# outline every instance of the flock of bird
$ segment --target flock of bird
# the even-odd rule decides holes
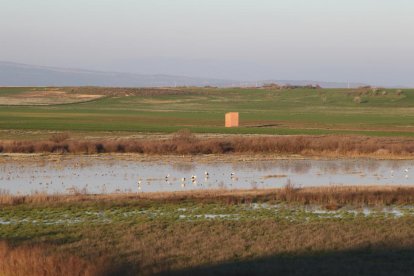
[[[403,170],[403,171],[405,175],[404,176],[407,180],[409,178],[408,171],[409,173],[409,169],[407,168]],[[394,177],[394,170],[391,170],[390,173],[391,173],[391,177]]]
[[[197,175],[193,175],[190,177],[191,183],[193,186],[197,186],[198,184],[197,179]],[[172,177],[169,175],[171,174],[167,174],[164,179],[165,179],[165,183],[169,185],[172,185],[172,181],[171,183]],[[187,179],[186,177],[182,177],[181,180],[181,187],[184,188],[186,187],[187,183]],[[234,172],[231,172],[230,174],[230,178],[232,181],[236,181],[239,179],[238,178]],[[204,181],[207,183],[210,177],[210,173],[206,171],[204,173]],[[142,178],[139,178],[137,183],[138,187],[138,191],[141,191],[142,189]],[[199,185],[202,186],[202,184]]]

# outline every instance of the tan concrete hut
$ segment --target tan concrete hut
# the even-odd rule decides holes
[[[238,127],[239,125],[239,113],[237,112],[230,112],[225,114],[225,127]]]

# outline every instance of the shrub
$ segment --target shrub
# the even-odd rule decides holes
[[[65,141],[69,139],[70,137],[71,136],[67,133],[55,133],[57,134],[52,134],[50,138],[48,139],[51,141],[55,143],[60,143]]]

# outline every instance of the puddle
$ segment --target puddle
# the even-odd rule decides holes
[[[9,221],[7,221],[0,219],[0,225],[7,225],[12,223]]]
[[[102,159],[94,157],[77,157],[69,160],[36,162],[31,163],[27,162],[9,161],[0,163],[0,191],[6,191],[12,194],[31,194],[37,192],[53,194],[57,193],[64,194],[87,193],[98,194],[131,192],[135,193],[152,192],[164,192],[185,190],[275,188],[284,186],[289,182],[299,187],[314,186],[345,185],[394,185],[409,186],[414,184],[414,161],[400,160],[285,160],[267,161],[203,163],[191,162],[178,162],[170,163],[166,161],[147,162],[120,160],[108,158]]]

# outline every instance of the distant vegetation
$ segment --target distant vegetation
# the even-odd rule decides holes
[[[316,87],[277,87],[269,86],[256,88],[193,88],[189,87],[167,88],[108,88],[88,87],[44,88],[0,88],[0,131],[0,137],[8,136],[6,131],[65,131],[91,133],[96,137],[105,132],[154,133],[171,133],[187,127],[194,133],[249,134],[303,134],[307,135],[336,134],[357,134],[375,136],[414,136],[414,90],[388,89],[365,87],[354,89],[320,89]],[[240,113],[241,128],[224,128],[224,113],[235,110]],[[37,135],[30,135],[35,140]]]

